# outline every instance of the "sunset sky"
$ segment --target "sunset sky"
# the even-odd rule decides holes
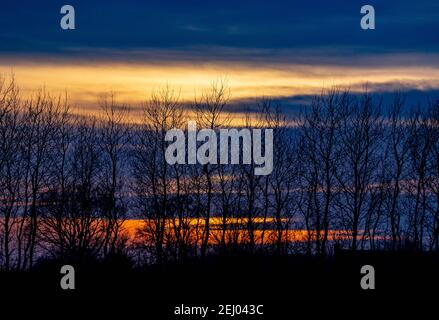
[[[193,1],[114,1],[27,1],[5,0],[0,13],[0,73],[14,74],[24,95],[42,87],[55,92],[67,91],[74,104],[83,110],[94,110],[99,94],[111,90],[117,92],[120,99],[134,106],[147,99],[153,91],[168,85],[176,89],[182,99],[189,101],[218,78],[226,78],[234,100],[245,100],[266,96],[283,100],[288,106],[306,103],[308,95],[320,92],[323,86],[342,85],[358,91],[367,82],[370,90],[386,93],[401,87],[414,95],[438,96],[439,88],[439,3],[435,0],[367,1],[275,1]],[[374,5],[376,12],[376,30],[363,31],[360,27],[360,7],[365,4]],[[73,5],[76,12],[76,30],[62,30],[59,25],[61,17],[60,8],[65,4]]]

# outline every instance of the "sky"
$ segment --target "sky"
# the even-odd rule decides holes
[[[189,101],[219,79],[226,79],[234,101],[249,101],[265,95],[292,104],[306,103],[307,97],[333,85],[347,86],[354,90],[361,90],[367,81],[369,90],[385,93],[401,88],[417,97],[439,95],[439,2],[435,0],[361,1],[352,0],[298,1],[260,0],[194,1],[84,0],[80,1],[64,0],[2,0],[0,14],[0,73],[15,75],[23,93],[29,94],[42,87],[55,92],[67,91],[72,101],[86,111],[95,108],[99,95],[108,91],[115,91],[120,99],[135,106],[147,99],[152,93],[167,85],[176,89],[182,100]],[[75,9],[76,30],[60,29],[61,6],[70,3]],[[362,30],[360,7],[366,4],[374,6],[376,17],[376,30]]]

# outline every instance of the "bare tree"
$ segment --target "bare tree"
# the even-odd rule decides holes
[[[20,143],[22,140],[20,125],[21,117],[19,111],[20,104],[18,88],[13,77],[8,80],[0,76],[0,221],[1,225],[0,229],[1,239],[0,259],[1,267],[8,272],[12,266],[12,259],[11,255],[14,238],[14,234],[16,230],[17,216],[19,208],[18,202],[19,200],[21,168],[20,163]]]
[[[230,92],[224,80],[212,83],[211,90],[203,92],[203,93],[200,99],[196,99],[195,104],[197,115],[198,124],[203,128],[215,130],[227,124],[228,120],[224,113],[224,109],[229,102]],[[210,236],[210,221],[212,206],[214,187],[213,177],[215,168],[210,164],[203,164],[203,173],[205,177],[206,184],[205,188],[206,200],[206,205],[205,209],[203,233],[201,245],[201,254],[204,258],[206,254]]]
[[[102,151],[102,171],[100,191],[101,195],[101,210],[106,223],[105,228],[105,240],[103,250],[104,255],[115,253],[116,251],[122,225],[126,217],[126,207],[123,194],[124,190],[123,182],[127,175],[122,164],[127,161],[127,146],[129,142],[129,127],[127,123],[128,106],[118,103],[113,92],[103,96],[100,105],[102,112],[102,118],[99,129],[100,133],[100,144]]]
[[[22,127],[24,144],[22,158],[23,156],[23,188],[22,195],[23,209],[18,228],[18,268],[23,269],[32,267],[34,260],[37,241],[38,224],[40,213],[40,196],[47,182],[50,164],[49,150],[52,148],[54,141],[55,120],[60,109],[61,100],[51,97],[45,90],[40,90],[37,94],[25,101],[23,106],[24,110],[24,115]]]
[[[101,201],[100,188],[101,153],[96,126],[96,119],[80,119],[74,123],[70,122],[68,115],[61,117],[57,127],[58,138],[56,162],[54,160],[53,178],[47,192],[43,194],[44,203],[41,209],[44,214],[42,221],[42,241],[45,248],[53,257],[67,260],[72,259],[86,259],[99,257],[106,238],[106,224],[101,217],[98,205]]]
[[[424,242],[424,229],[425,229],[428,200],[428,179],[429,161],[434,141],[433,137],[433,132],[428,114],[428,112],[422,112],[418,105],[411,118],[410,129],[410,165],[411,173],[409,177],[408,192],[412,201],[411,202],[409,219],[408,223],[409,227],[408,234],[410,238],[412,248],[422,250]]]
[[[429,116],[431,123],[433,139],[431,168],[432,172],[431,177],[429,180],[429,187],[433,194],[435,199],[434,200],[430,207],[433,216],[432,219],[432,239],[430,249],[439,252],[439,99],[431,103]]]
[[[300,150],[300,160],[304,166],[305,189],[308,193],[305,215],[309,239],[315,239],[315,253],[325,255],[327,249],[328,235],[331,224],[332,213],[337,186],[336,173],[342,159],[341,144],[341,129],[345,115],[342,106],[349,103],[349,92],[341,92],[334,88],[314,98],[310,106],[306,109],[301,122],[301,132],[302,144]]]
[[[347,115],[343,117],[343,121],[340,138],[341,144],[341,151],[343,155],[342,162],[337,171],[337,180],[341,188],[337,202],[337,206],[341,214],[340,218],[342,224],[351,235],[351,249],[355,251],[358,247],[358,241],[360,228],[365,226],[364,221],[367,216],[369,207],[372,202],[371,193],[378,178],[379,151],[382,132],[382,120],[380,116],[380,106],[374,103],[370,94],[366,92],[361,98],[349,97],[343,100],[340,106],[341,110]]]
[[[170,165],[165,161],[165,155],[167,144],[165,137],[167,131],[174,128],[182,128],[183,112],[178,97],[173,90],[168,87],[157,93],[154,93],[149,101],[143,105],[144,116],[143,123],[139,129],[133,149],[133,174],[135,181],[135,192],[137,196],[137,205],[145,220],[145,226],[140,232],[146,239],[146,245],[153,244],[156,260],[159,264],[164,261],[165,257],[166,234],[169,230],[168,219],[173,215],[170,198],[176,184],[172,178]]]
[[[387,186],[388,191],[386,205],[389,218],[392,243],[392,250],[401,249],[401,223],[403,215],[401,195],[404,181],[406,178],[407,162],[409,154],[409,149],[408,120],[402,116],[404,104],[404,96],[400,93],[396,93],[388,115],[389,122],[387,129],[387,149],[386,154],[388,155],[384,164],[386,177],[384,182]]]
[[[275,104],[268,100],[264,100],[261,105],[262,121],[262,126],[267,127],[273,130],[274,141],[273,142],[274,147],[273,152],[274,169],[272,173],[265,178],[268,182],[269,191],[267,200],[271,203],[272,211],[276,233],[274,241],[276,254],[288,253],[288,247],[289,241],[288,236],[288,232],[297,204],[293,195],[294,188],[297,186],[298,179],[297,178],[298,172],[297,159],[294,155],[295,151],[295,143],[294,136],[288,124],[288,120],[283,112],[279,104]],[[265,152],[269,152],[266,148]]]

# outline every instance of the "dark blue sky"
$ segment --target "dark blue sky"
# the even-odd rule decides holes
[[[28,0],[2,0],[0,15],[0,55],[7,55],[92,56],[117,58],[118,52],[127,50],[146,51],[153,49],[160,50],[177,50],[194,54],[209,59],[269,58],[282,52],[289,52],[288,56],[314,56],[329,57],[390,53],[439,53],[439,4],[437,0],[360,1],[332,0],[294,1],[264,0],[205,1],[187,0],[170,1],[100,0],[88,1]],[[62,31],[59,26],[60,9],[63,4],[72,4],[76,10],[76,31]],[[376,12],[376,31],[363,31],[360,27],[360,7],[365,4],[374,5]]]

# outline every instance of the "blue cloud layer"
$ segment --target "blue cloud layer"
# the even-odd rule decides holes
[[[281,50],[328,50],[340,55],[357,55],[402,52],[439,53],[439,3],[435,0],[418,0],[415,4],[412,0],[386,1],[371,0],[366,2],[376,8],[376,31],[363,31],[360,27],[360,7],[366,3],[362,1],[325,0],[309,1],[252,0],[202,1],[193,0],[177,1],[145,1],[127,0],[67,1],[75,7],[77,29],[73,31],[62,31],[59,26],[60,8],[66,1],[3,0],[1,5],[0,16],[0,54],[6,55],[17,54],[79,55],[82,49],[92,51],[104,47],[109,53],[120,50],[187,50],[189,55],[193,48],[204,48],[207,56],[211,47],[224,47],[237,49],[242,58],[252,56],[248,49]],[[103,51],[96,51],[95,55],[105,55]],[[204,49],[197,49],[202,54]]]

